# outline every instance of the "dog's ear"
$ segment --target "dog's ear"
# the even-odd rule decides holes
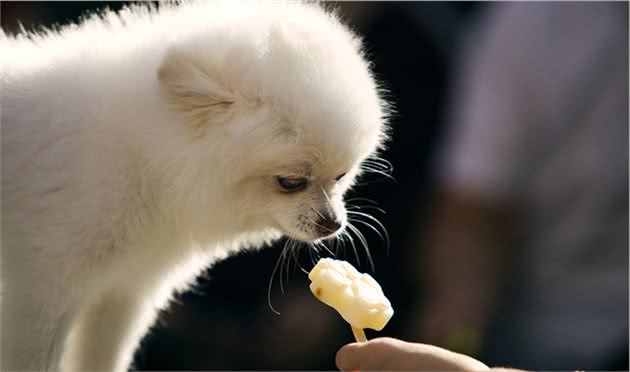
[[[166,56],[158,71],[158,78],[169,102],[181,111],[190,117],[191,125],[195,130],[204,131],[209,125],[223,122],[229,119],[234,103],[233,95],[225,85],[221,83],[220,75],[209,66],[203,66],[192,59],[175,51],[171,51]]]

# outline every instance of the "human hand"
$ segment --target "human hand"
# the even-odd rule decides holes
[[[336,360],[337,367],[342,371],[406,371],[417,370],[446,371],[488,371],[489,367],[473,358],[431,345],[407,342],[392,338],[376,338],[364,343],[352,343],[344,346],[337,352]]]

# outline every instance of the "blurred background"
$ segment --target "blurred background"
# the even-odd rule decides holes
[[[337,256],[374,275],[395,307],[395,316],[381,333],[368,332],[368,338],[387,336],[442,346],[480,358],[485,364],[544,370],[628,370],[628,2],[533,3],[457,2],[333,2],[345,20],[363,37],[368,56],[396,111],[391,117],[392,139],[382,157],[393,164],[392,178],[367,173],[347,200],[381,221],[390,235],[390,250],[380,236],[366,225],[356,224],[365,236],[376,268],[373,272],[364,253],[356,258],[350,246],[339,248]],[[317,301],[309,292],[307,278],[300,266],[309,271],[318,255],[304,247],[296,261],[271,277],[284,241],[271,248],[239,254],[213,266],[191,291],[181,294],[142,342],[135,356],[135,370],[333,370],[336,350],[354,339],[348,325],[330,308]],[[124,2],[0,2],[2,28],[8,33],[77,21],[82,15],[107,7],[120,10]]]

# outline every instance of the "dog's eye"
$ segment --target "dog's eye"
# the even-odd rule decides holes
[[[296,178],[286,178],[278,176],[276,178],[277,182],[282,189],[287,192],[292,192],[301,191],[307,188],[308,183],[307,179],[302,177]]]
[[[346,175],[346,173],[344,173],[339,175],[334,179],[337,181],[338,181]]]

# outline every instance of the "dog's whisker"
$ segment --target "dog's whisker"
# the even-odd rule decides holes
[[[314,266],[316,263],[316,261],[314,257],[313,252],[317,252],[316,248],[314,247],[312,243],[309,243],[310,249],[308,249],[308,251],[311,263]]]
[[[293,241],[294,240],[290,239],[289,245],[286,252],[285,252],[283,260],[286,261],[285,266],[285,279],[288,286],[289,280],[290,262],[290,258],[289,258],[291,250],[291,248],[293,245]],[[281,279],[282,277],[282,270],[281,272]]]
[[[364,168],[368,168],[376,170],[379,170],[387,173],[391,173],[393,171],[393,167],[389,162],[385,161],[386,162],[376,161],[372,159],[365,159],[360,165],[360,167]]]
[[[375,158],[369,158],[363,161],[364,164],[368,164],[382,169],[388,171],[392,171],[393,169],[393,165],[387,160],[383,158],[373,157]]]
[[[370,214],[354,210],[348,211],[349,214],[359,217],[364,217],[369,219],[377,224],[384,231],[386,231],[386,229],[379,219],[375,217]]]
[[[354,230],[355,229],[358,236],[363,246],[367,256],[372,272],[375,272],[375,265],[370,252],[368,243],[363,234],[360,230],[353,225]]]
[[[375,206],[365,205],[350,205],[345,208],[348,210],[357,210],[366,209],[375,210],[384,214],[386,214],[386,211],[383,209]]]
[[[361,201],[366,201],[373,204],[378,204],[377,202],[371,199],[362,197],[354,197],[356,198],[351,198],[346,200],[346,202]]]
[[[376,233],[382,240],[386,240],[381,232],[375,227],[366,221],[357,218],[353,218],[349,217],[348,219],[353,222],[357,222],[368,227]]]
[[[378,169],[383,171],[390,172],[394,169],[393,168],[383,163],[366,160],[360,165],[369,167],[374,169]]]
[[[389,174],[390,172],[391,174],[390,170],[385,168],[373,165],[373,164],[364,163],[360,165],[360,168],[366,170],[370,170],[381,171]]]
[[[340,248],[343,244],[343,232],[342,232],[340,233],[339,233],[334,241],[334,248],[335,257],[338,256]]]
[[[369,263],[373,272],[375,271],[375,266],[369,250],[367,242],[360,230],[350,223],[348,223],[348,228],[350,228],[355,234],[359,240],[362,244],[367,256],[368,260]]]
[[[296,244],[292,247],[293,255],[294,260],[296,265],[300,270],[306,274],[310,273],[300,264],[299,259],[299,253],[300,243],[299,241],[295,241]]]
[[[297,253],[300,247],[301,243],[300,241],[294,240],[293,239],[293,243],[290,249],[290,253],[291,255],[289,259],[293,257],[293,270],[295,270],[295,268],[300,266],[297,257]]]
[[[386,172],[377,169],[362,167],[360,168],[366,171],[366,173],[374,173],[379,174],[383,176],[392,180],[396,181],[396,179],[390,174]]]
[[[317,215],[323,219],[325,219],[325,218],[319,211],[312,207],[309,208],[314,211]]]
[[[287,247],[288,241],[289,240],[287,240],[277,260],[273,270],[272,271],[268,285],[267,296],[267,300],[269,308],[276,314],[280,316],[280,312],[279,312],[273,307],[271,299],[271,295],[274,277],[279,267],[281,261],[284,256],[285,251]],[[281,282],[281,286],[282,288],[282,284]]]
[[[289,250],[289,260],[292,261],[293,261],[293,266],[294,268],[298,266],[297,255],[296,257],[297,246],[296,241],[294,241],[295,243],[291,245],[290,249]]]
[[[281,253],[281,262],[279,271],[280,273],[279,275],[281,292],[284,296],[285,293],[283,281],[283,270],[284,268],[286,272],[286,267],[288,266],[287,257],[289,246],[291,241],[290,237],[285,243],[284,247]],[[288,278],[287,281],[288,283]]]
[[[344,249],[346,248],[348,243],[350,243],[352,238],[351,239],[350,232],[346,229],[345,228],[342,234],[343,242],[343,246],[342,244],[341,248]],[[343,249],[344,257],[346,252],[345,250],[344,250]]]
[[[387,160],[383,158],[377,157],[372,157],[374,158],[369,158],[364,160],[363,163],[372,165],[378,167],[379,167],[385,170],[393,170],[393,165]]]
[[[378,225],[383,233],[385,242],[386,242],[386,252],[388,256],[390,252],[390,238],[386,228],[385,227],[377,218],[369,214],[361,212],[355,211],[347,211],[347,213],[351,215],[364,217],[369,219]],[[371,224],[367,224],[367,225],[376,230]],[[383,237],[379,232],[379,236]],[[363,221],[364,224],[367,221]]]
[[[319,224],[311,219],[307,217],[308,222],[309,222],[325,230],[329,230],[329,229]]]
[[[327,200],[328,203],[331,203],[330,199],[326,192],[322,186],[320,186],[320,188],[322,191]]]
[[[317,243],[321,244],[319,245],[322,247],[331,255],[334,257],[335,255],[336,254],[332,252],[324,242],[321,241]]]
[[[350,233],[351,232],[354,230],[350,229],[351,224],[349,222],[347,226],[349,228],[347,236],[348,236],[350,243],[356,259],[357,261],[357,265],[360,266],[360,260],[357,249],[352,236]]]
[[[345,229],[338,233],[338,234],[335,240],[334,239],[335,244],[334,247],[335,256],[339,256],[339,252],[343,247],[343,246],[345,243],[345,235],[344,237],[345,231],[344,232]]]

